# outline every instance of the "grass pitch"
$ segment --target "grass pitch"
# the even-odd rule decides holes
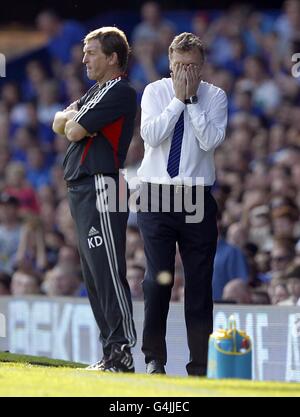
[[[296,383],[268,382],[237,380],[211,380],[204,378],[190,377],[150,376],[142,374],[123,374],[103,373],[95,371],[86,371],[83,364],[30,356],[0,353],[0,396],[63,397],[80,396],[127,397],[209,397],[266,396],[300,396],[300,384]]]

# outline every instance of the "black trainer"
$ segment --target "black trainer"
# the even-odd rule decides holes
[[[164,364],[157,360],[151,360],[146,366],[146,373],[149,374],[166,374]]]
[[[104,364],[102,371],[107,372],[117,372],[134,373],[135,371],[133,358],[131,352],[126,349],[122,346],[118,345],[115,345],[112,350],[112,352],[108,360]]]

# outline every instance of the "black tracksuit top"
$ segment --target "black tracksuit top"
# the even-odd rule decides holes
[[[107,81],[101,88],[98,83],[94,84],[82,98],[78,100],[78,114],[73,118],[92,135],[96,133],[96,136],[86,137],[77,142],[71,142],[68,148],[63,162],[64,172],[64,179],[69,182],[97,174],[117,174],[119,169],[123,168],[129,146],[133,135],[134,123],[137,107],[136,92],[130,85],[127,80],[122,77]]]

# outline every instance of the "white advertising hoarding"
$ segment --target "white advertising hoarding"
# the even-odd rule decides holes
[[[87,299],[31,297],[22,298],[0,297],[0,350],[15,353],[43,356],[80,362],[89,364],[98,360],[102,357],[100,344],[98,340],[98,330]],[[235,314],[238,329],[246,330],[253,342],[253,378],[257,380],[300,381],[300,307],[222,305],[216,304],[214,310],[214,329],[226,326],[230,315]],[[167,373],[175,375],[186,375],[185,366],[188,361],[188,353],[185,324],[183,313],[183,304],[172,302],[169,313],[167,335],[168,356]],[[133,351],[135,360],[136,371],[143,373],[145,369],[144,360],[141,350],[141,341],[143,317],[143,302],[134,302],[134,317],[139,341]]]

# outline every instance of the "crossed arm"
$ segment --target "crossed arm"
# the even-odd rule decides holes
[[[55,115],[52,127],[53,131],[58,134],[66,136],[68,140],[72,142],[76,142],[82,139],[89,134],[81,125],[73,120],[74,116],[78,113],[77,107],[77,103],[75,102],[65,109],[65,110],[57,112]]]

